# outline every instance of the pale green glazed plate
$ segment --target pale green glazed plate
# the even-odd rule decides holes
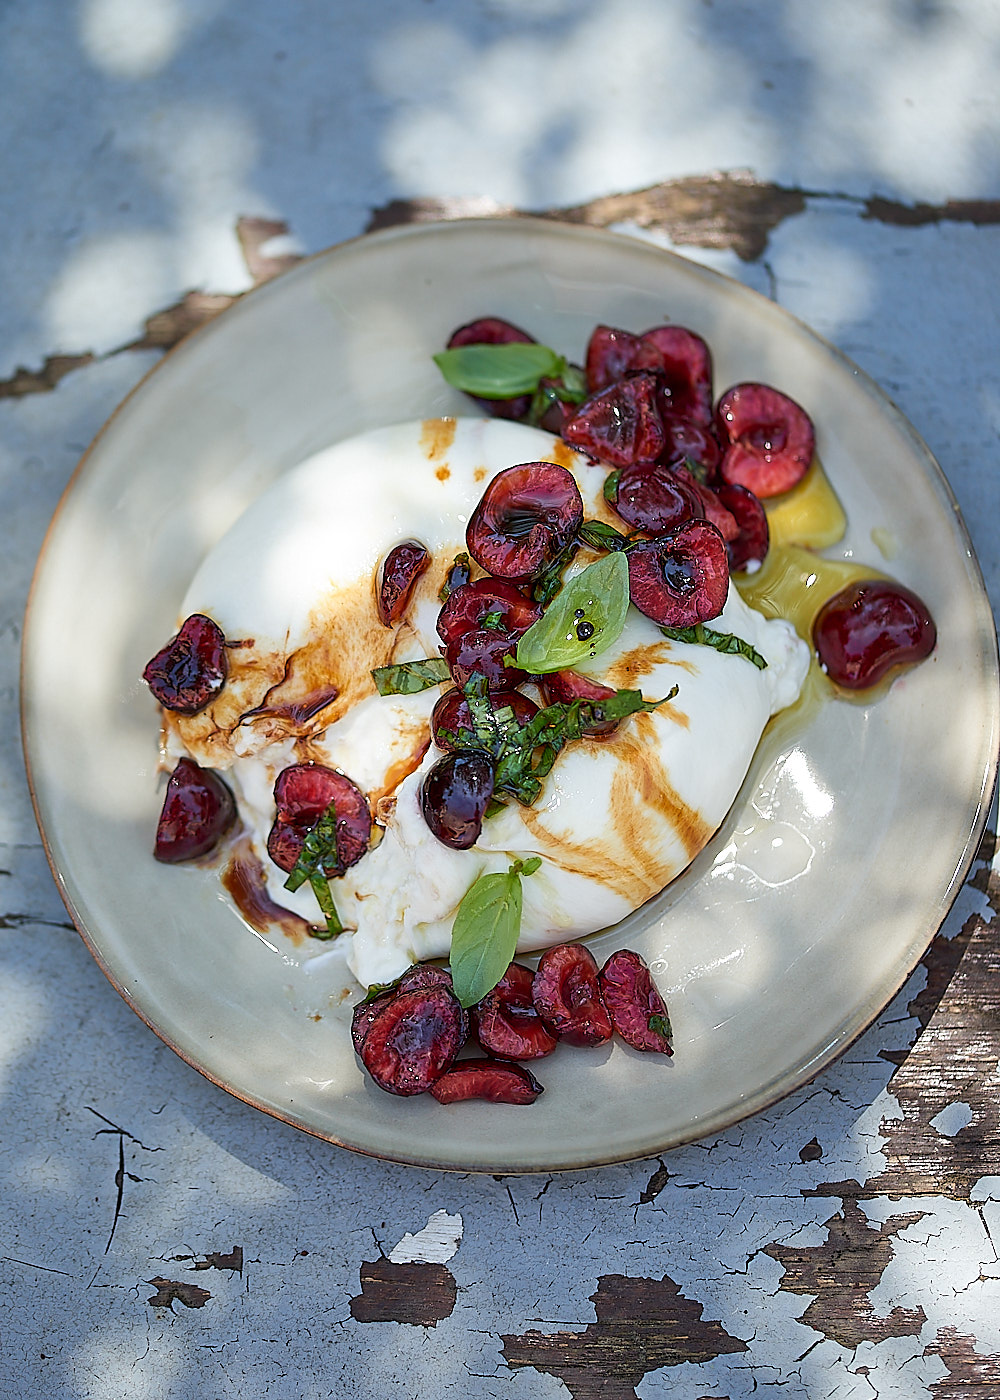
[[[112,983],[157,1034],[206,1076],[244,1101],[334,1143],[401,1162],[500,1173],[578,1168],[653,1154],[722,1129],[781,1098],[830,1063],[889,1003],[933,937],[967,872],[985,821],[995,772],[998,720],[996,639],[982,581],[951,492],[926,447],[870,380],[840,354],[769,301],[699,266],[627,237],[545,221],[509,220],[415,226],[366,237],[315,257],[250,295],[178,347],[128,398],[85,456],[58,510],[38,566],[24,635],[23,734],[37,814],[56,880],[77,927]],[[485,313],[505,316],[577,360],[597,321],[641,331],[668,318],[704,334],[715,353],[717,387],[748,378],[771,381],[814,410],[822,458],[849,514],[849,536],[835,552],[882,564],[871,531],[888,531],[898,546],[891,570],[926,599],[939,625],[937,652],[873,704],[830,703],[766,738],[728,820],[686,876],[595,944],[598,960],[618,944],[643,952],[667,993],[677,1039],[673,1062],[615,1047],[559,1051],[536,1070],[547,1090],[531,1109],[391,1098],[364,1079],[348,1038],[350,1006],[251,934],[222,897],[214,874],[158,866],[149,855],[159,806],[156,707],[138,676],[171,628],[188,581],[206,551],[239,513],[277,475],[324,445],[386,422],[467,411],[461,398],[443,385],[430,359],[455,326]]]

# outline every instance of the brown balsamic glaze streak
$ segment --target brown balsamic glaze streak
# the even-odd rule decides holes
[[[300,945],[309,935],[310,925],[306,920],[277,904],[268,893],[264,868],[261,862],[254,854],[249,840],[244,837],[235,843],[230,858],[221,875],[222,882],[242,915],[252,928],[265,935],[279,929],[295,944]]]
[[[612,740],[616,761],[609,800],[615,836],[575,842],[554,835],[544,825],[544,813],[528,807],[521,812],[526,825],[538,841],[541,853],[564,869],[601,882],[636,907],[663,889],[710,839],[714,829],[693,809],[682,801],[670,783],[667,772],[651,749],[651,715],[637,715],[627,722],[636,730],[619,732]],[[686,855],[682,861],[664,851],[663,822],[670,827]]]
[[[451,446],[455,437],[457,422],[455,418],[424,419],[421,430],[420,445],[430,463],[443,458]]]
[[[429,732],[418,734],[413,751],[408,755],[392,764],[388,769],[382,786],[368,794],[370,807],[377,812],[384,799],[393,798],[400,784],[419,767],[430,746],[431,741]]]

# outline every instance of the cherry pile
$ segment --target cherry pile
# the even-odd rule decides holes
[[[641,956],[630,950],[614,952],[600,970],[589,949],[579,944],[563,944],[543,952],[536,972],[514,961],[494,988],[467,1014],[453,993],[449,972],[431,964],[414,965],[391,987],[380,989],[353,1009],[352,1040],[364,1067],[378,1087],[392,1094],[408,1097],[427,1092],[444,1104],[476,1098],[498,1103],[530,1104],[542,1093],[542,1086],[524,1065],[551,1054],[560,1041],[579,1047],[605,1044],[616,1031],[634,1049],[672,1055],[670,1023],[664,1003]],[[458,1060],[459,1051],[474,1042],[484,1054]]]

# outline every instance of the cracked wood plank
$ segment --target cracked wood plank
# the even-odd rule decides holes
[[[613,1275],[599,1277],[597,1291],[591,1296],[597,1319],[580,1332],[545,1333],[533,1330],[520,1335],[504,1335],[503,1356],[512,1369],[527,1367],[562,1379],[574,1400],[637,1400],[636,1386],[648,1372],[671,1366],[709,1361],[721,1355],[746,1352],[747,1343],[728,1334],[718,1322],[703,1320],[703,1305],[681,1294],[679,1286],[666,1275],[661,1280]]]
[[[351,1315],[356,1321],[364,1323],[393,1321],[400,1323],[432,1327],[452,1314],[457,1298],[457,1287],[453,1276],[443,1264],[417,1262],[397,1264],[386,1259],[362,1263],[360,1270],[361,1294],[350,1300]]]
[[[778,1286],[784,1292],[815,1296],[798,1320],[852,1351],[863,1342],[878,1343],[890,1337],[917,1336],[927,1319],[922,1307],[911,1309],[896,1307],[885,1317],[876,1315],[869,1296],[893,1258],[892,1238],[902,1230],[924,1218],[922,1211],[895,1216],[879,1229],[870,1224],[856,1200],[845,1199],[843,1210],[824,1222],[828,1237],[822,1245],[803,1247],[768,1244],[762,1252],[783,1266],[785,1273]]]
[[[934,1342],[924,1349],[924,1356],[938,1356],[947,1368],[948,1375],[930,1386],[929,1394],[932,1400],[994,1400],[1000,1393],[1000,1354],[977,1354],[975,1338],[961,1333],[954,1327],[946,1327],[939,1330]]]

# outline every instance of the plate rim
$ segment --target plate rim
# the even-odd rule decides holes
[[[949,510],[965,552],[965,567],[981,610],[982,663],[992,680],[988,758],[976,797],[975,815],[949,883],[939,894],[929,936],[916,946],[888,996],[863,1012],[856,1027],[829,1044],[789,1080],[787,1071],[762,1085],[757,1093],[690,1125],[690,1131],[674,1135],[667,1146],[596,1154],[590,1150],[554,1164],[502,1164],[504,1174],[539,1174],[596,1169],[676,1149],[726,1130],[771,1107],[803,1088],[843,1055],[870,1028],[903,987],[933,942],[964,884],[981,845],[998,780],[1000,713],[1000,658],[995,620],[982,569],[952,486],[926,441],[880,385],[833,343],[799,317],[759,291],[723,273],[643,237],[560,220],[520,215],[415,222],[363,233],[306,256],[288,270],[237,295],[230,306],[183,337],[154,363],[121,399],[85,449],[62,490],[40,546],[27,597],[21,638],[19,704],[22,749],[29,793],[44,852],[58,891],[79,935],[105,977],[141,1021],[186,1064],[235,1099],[317,1139],[370,1158],[433,1170],[491,1174],[498,1166],[435,1161],[422,1154],[379,1150],[340,1138],[229,1083],[172,1040],[137,1004],[104,956],[74,901],[57,861],[42,816],[31,757],[32,736],[28,711],[35,604],[52,546],[69,501],[86,472],[93,455],[154,376],[223,324],[239,317],[244,308],[272,295],[317,263],[366,246],[418,240],[475,229],[536,231],[634,249],[641,248],[756,304],[768,314],[793,325],[837,360],[901,433],[920,459]]]

